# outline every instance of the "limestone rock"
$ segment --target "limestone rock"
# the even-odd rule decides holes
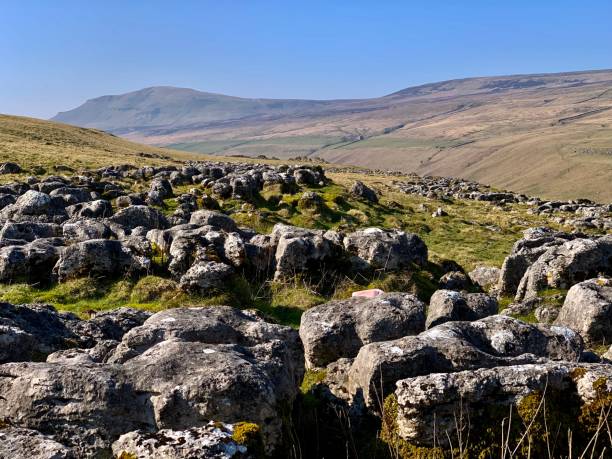
[[[348,392],[355,397],[362,397],[368,406],[377,408],[383,394],[390,394],[397,380],[416,376],[473,369],[541,362],[542,358],[554,360],[577,361],[582,353],[582,341],[579,335],[566,328],[527,324],[518,320],[498,315],[471,322],[448,322],[430,329],[416,336],[410,336],[390,341],[369,344],[362,347],[351,366],[348,376]]]
[[[486,294],[478,293],[473,293],[467,294],[443,289],[435,291],[430,300],[430,303],[427,314],[426,328],[430,328],[448,321],[467,321],[480,319],[497,313],[498,309],[498,304],[496,299]]]
[[[598,278],[585,281],[574,285],[568,292],[563,305],[555,322],[556,325],[569,327],[581,334],[584,340],[590,343],[608,343],[612,341],[612,281],[608,278]]]
[[[362,298],[353,298],[346,300],[334,301],[311,308],[303,313],[299,330],[305,351],[306,365],[310,367],[322,367],[342,357],[355,357],[362,346],[372,342],[389,340],[412,334],[417,334],[424,330],[425,314],[425,305],[412,294],[388,293],[370,299]]]

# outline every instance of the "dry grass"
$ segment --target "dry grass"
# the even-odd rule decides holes
[[[26,168],[41,166],[52,174],[54,166],[61,164],[76,169],[93,168],[115,164],[126,164],[141,165],[146,164],[157,165],[173,163],[177,160],[197,159],[199,155],[137,144],[97,130],[80,128],[63,124],[23,117],[0,115],[0,161],[14,161]],[[152,157],[143,158],[140,153],[152,155]]]

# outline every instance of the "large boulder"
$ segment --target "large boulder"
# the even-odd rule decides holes
[[[362,346],[371,342],[392,340],[403,336],[417,334],[424,330],[425,320],[425,306],[415,295],[398,293],[388,293],[370,299],[357,297],[345,300],[334,301],[311,308],[302,315],[299,332],[304,346],[306,365],[310,367],[322,367],[342,357],[355,357]]]
[[[430,328],[448,321],[471,321],[483,318],[498,313],[498,303],[495,298],[483,293],[461,293],[456,291],[443,289],[435,291],[431,298],[427,314],[426,328]]]
[[[297,332],[291,328],[265,322],[254,313],[221,307],[168,310],[151,316],[142,324],[143,317],[130,310],[100,314],[89,322],[70,317],[79,338],[94,329],[102,338],[121,338],[120,342],[110,339],[99,339],[93,347],[78,348],[89,343],[73,340],[74,348],[57,351],[47,357],[47,362],[7,363],[0,365],[0,410],[2,421],[17,428],[35,430],[72,449],[77,457],[110,457],[113,442],[127,447],[134,438],[163,439],[165,434],[186,440],[192,432],[210,435],[210,419],[230,424],[245,422],[256,423],[267,452],[271,452],[283,442],[283,416],[291,407],[304,373],[303,352]],[[51,318],[45,316],[43,311],[17,310],[24,307],[14,307],[5,316],[10,317],[0,327],[20,328],[34,337],[47,340],[51,349],[64,344],[58,332],[58,343],[51,342],[51,335],[59,325],[69,326],[51,310]],[[41,326],[50,320],[60,322]]]
[[[0,240],[21,240],[31,242],[37,239],[43,238],[62,237],[62,228],[59,224],[51,223],[23,222],[6,222],[0,231]]]
[[[396,230],[385,230],[378,228],[367,228],[347,235],[343,241],[346,251],[356,259],[353,265],[360,266],[365,265],[376,270],[396,270],[410,268],[413,264],[424,265],[427,261],[428,253],[426,245],[417,235]]]
[[[557,325],[568,327],[578,332],[587,343],[612,343],[612,280],[608,278],[597,278],[588,280],[574,285],[568,292],[555,323]]]
[[[37,239],[32,242],[22,245],[12,245],[0,248],[0,281],[5,282],[15,282],[19,281],[34,282],[48,282],[51,277],[52,270],[56,263],[59,259],[64,248],[59,245],[64,241],[55,238],[50,239]]]
[[[142,324],[151,314],[147,312],[128,308],[121,308],[111,311],[98,313],[90,320],[85,321],[81,320],[74,314],[57,312],[52,306],[39,304],[15,305],[0,302],[0,363],[15,361],[42,360],[51,353],[71,348],[89,348],[99,341],[114,340],[120,340],[127,331]]]
[[[77,205],[75,204],[88,202],[94,199],[92,194],[89,190],[85,188],[71,187],[60,187],[51,191],[49,195],[55,198],[59,198],[63,200],[66,206]]]
[[[168,180],[160,178],[154,178],[151,182],[149,191],[147,197],[147,202],[154,205],[163,205],[163,200],[173,197],[173,191],[172,186]]]
[[[89,333],[98,340],[121,340],[125,333],[138,326],[141,326],[152,314],[147,311],[126,307],[122,307],[107,311],[101,311],[96,313],[87,321],[82,321],[82,323],[90,325],[95,331]]]
[[[525,273],[519,285],[515,300],[520,301],[538,296],[538,292],[545,289],[568,289],[573,285],[584,280],[595,277],[600,274],[612,275],[612,235],[607,235],[600,238],[590,239],[575,239],[549,249],[538,258],[536,262],[531,265]]]
[[[164,215],[157,210],[145,205],[135,205],[121,209],[110,218],[109,221],[131,230],[137,227],[143,227],[148,230],[155,229],[164,229],[168,227],[168,222]]]
[[[199,210],[191,214],[190,224],[200,226],[210,226],[218,228],[228,232],[234,232],[238,230],[236,223],[228,216],[218,211],[210,210]]]
[[[145,257],[135,256],[121,241],[101,239],[95,239],[74,244],[66,248],[62,253],[53,270],[60,282],[74,278],[86,276],[97,276],[114,277],[122,275],[131,275],[145,271],[149,268],[150,260]]]
[[[270,243],[276,247],[275,256],[275,279],[290,279],[303,272],[309,270],[314,271],[327,261],[337,262],[342,250],[340,234],[333,231],[311,230],[280,224],[276,224],[273,229],[271,236]]]
[[[37,222],[60,223],[66,220],[68,216],[65,210],[65,202],[59,197],[52,197],[47,194],[33,190],[29,190],[17,198],[16,202],[5,207],[0,212],[0,220],[5,221],[9,220],[17,222]]]
[[[87,241],[93,239],[110,239],[113,235],[112,230],[102,221],[86,219],[82,220],[70,221],[63,224],[62,228],[63,236],[67,243],[74,243]]]
[[[78,457],[104,457],[109,454],[111,443],[123,433],[139,429],[155,430],[155,421],[149,407],[149,394],[137,391],[118,366],[90,364],[67,365],[55,363],[8,363],[0,366],[0,410],[4,421],[17,427],[32,429],[54,437],[56,441],[73,448]]]
[[[458,270],[453,270],[455,271],[450,271],[441,276],[438,282],[439,288],[449,290],[463,291],[467,291],[473,288],[470,278],[463,272]]]
[[[110,217],[113,213],[111,202],[101,199],[90,201],[91,202],[82,202],[66,207],[66,211],[71,218],[103,218]]]
[[[0,175],[11,174],[16,174],[22,172],[22,168],[16,163],[12,162],[5,162],[0,164]]]
[[[202,425],[204,419],[215,419],[229,423],[247,421],[259,424],[266,445],[270,450],[282,440],[282,410],[291,405],[304,372],[302,347],[297,332],[288,327],[267,323],[251,313],[220,307],[167,310],[154,315],[143,324],[127,333],[109,361],[123,364],[123,368],[131,375],[136,390],[151,393],[151,403],[157,426],[176,430]]]
[[[582,341],[579,335],[566,328],[528,324],[512,318],[496,315],[472,322],[448,322],[430,329],[416,336],[409,336],[390,341],[372,343],[362,347],[351,366],[347,378],[347,392],[354,397],[362,397],[367,405],[377,410],[384,394],[390,394],[394,389],[395,382],[401,379],[434,373],[454,372],[463,370],[541,362],[541,358],[556,360],[577,361],[582,354]]]
[[[203,294],[214,291],[225,290],[225,283],[234,272],[233,268],[226,264],[213,261],[200,261],[193,264],[181,278],[179,284],[180,288],[186,291]]]
[[[568,241],[576,238],[576,235],[558,232],[545,228],[537,228],[526,229],[522,238],[515,243],[509,256],[505,259],[500,272],[498,287],[499,292],[504,295],[515,294],[521,280],[528,268],[545,252],[550,248],[563,244]]]
[[[397,403],[397,416],[395,420],[398,437],[417,446],[432,447],[436,445],[447,447],[462,434],[457,431],[465,427],[457,419],[484,428],[479,422],[485,418],[488,429],[499,429],[499,434],[503,433],[501,422],[511,411],[516,423],[530,423],[536,413],[527,413],[520,408],[526,397],[535,396],[536,405],[530,409],[535,410],[542,394],[550,395],[550,400],[562,401],[563,405],[545,407],[548,412],[561,409],[565,415],[572,409],[572,404],[578,402],[579,408],[571,416],[579,416],[580,406],[587,408],[599,396],[593,382],[603,380],[603,391],[612,394],[612,366],[587,364],[548,362],[550,363],[531,364],[464,371],[453,373],[438,373],[399,380],[395,392]],[[558,425],[563,420],[553,415],[548,418],[549,428],[554,432],[560,427],[565,430],[571,425]],[[599,417],[600,408],[596,407],[595,420]],[[478,429],[474,436],[483,435]],[[581,432],[575,431],[577,437]],[[496,419],[494,413],[499,413]]]

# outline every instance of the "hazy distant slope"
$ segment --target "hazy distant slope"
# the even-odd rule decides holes
[[[59,113],[52,120],[87,127],[93,127],[117,132],[150,128],[160,128],[183,127],[197,124],[249,118],[281,116],[299,113],[308,113],[319,107],[324,107],[334,102],[298,100],[249,99],[202,92],[191,89],[168,87],[151,87],[121,95],[104,96],[89,100],[76,109]]]
[[[380,98],[359,100],[313,101],[255,99],[242,99],[174,88],[152,88],[120,96],[108,96],[89,101],[79,108],[58,115],[56,119],[75,124],[106,129],[134,140],[196,152],[279,156],[316,155],[335,162],[414,171],[423,174],[451,175],[469,178],[519,191],[551,197],[588,197],[612,202],[612,70],[555,74],[522,75],[454,80],[408,88]]]

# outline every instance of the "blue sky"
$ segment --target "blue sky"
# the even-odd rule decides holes
[[[0,0],[0,112],[47,118],[99,95],[116,94],[156,85],[172,85],[246,97],[309,98],[324,99],[374,97],[419,84],[460,77],[612,68],[612,1],[517,1],[315,1],[244,1],[66,0]]]

